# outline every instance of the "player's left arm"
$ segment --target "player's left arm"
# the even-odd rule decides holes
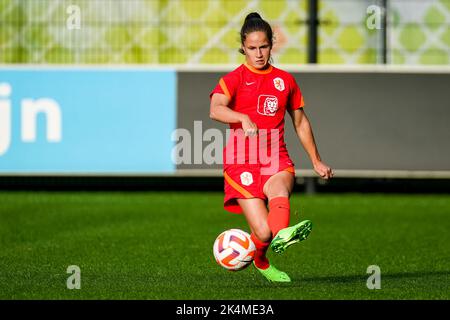
[[[300,141],[303,147],[307,153],[313,165],[313,167],[317,174],[323,178],[326,179],[332,178],[334,174],[333,170],[321,160],[315,140],[314,136],[310,122],[303,109],[303,108],[293,110],[289,109],[288,111],[292,119],[295,130]]]

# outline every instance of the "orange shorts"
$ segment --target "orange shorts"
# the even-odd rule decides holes
[[[263,191],[264,186],[270,177],[279,172],[284,171],[290,172],[295,176],[295,171],[293,162],[289,157],[281,158],[277,172],[269,172],[272,174],[267,174],[268,171],[266,167],[260,164],[237,164],[229,165],[224,171],[225,184],[224,188],[225,192],[224,203],[224,209],[233,213],[242,213],[242,210],[237,201],[239,199],[260,198],[267,202],[267,198]]]

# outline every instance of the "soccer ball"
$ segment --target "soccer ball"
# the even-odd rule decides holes
[[[217,237],[214,243],[213,250],[214,256],[218,264],[227,269],[233,271],[238,271],[243,269],[250,265],[253,260],[255,254],[256,248],[248,233],[239,229],[231,229],[223,232]]]

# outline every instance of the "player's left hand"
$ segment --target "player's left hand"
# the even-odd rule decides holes
[[[318,162],[314,164],[314,169],[319,176],[324,179],[329,179],[333,177],[334,175],[334,173],[331,167],[327,166],[327,165],[320,161],[318,161]]]

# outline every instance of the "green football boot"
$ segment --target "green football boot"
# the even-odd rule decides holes
[[[293,226],[285,228],[279,231],[275,237],[271,242],[270,246],[274,252],[281,254],[290,246],[295,243],[305,240],[309,235],[312,229],[312,222],[309,220],[305,220]]]
[[[265,278],[271,282],[291,282],[290,278],[286,273],[281,271],[277,269],[272,265],[271,265],[266,269],[261,269],[256,266],[253,261],[253,263],[255,267]]]

